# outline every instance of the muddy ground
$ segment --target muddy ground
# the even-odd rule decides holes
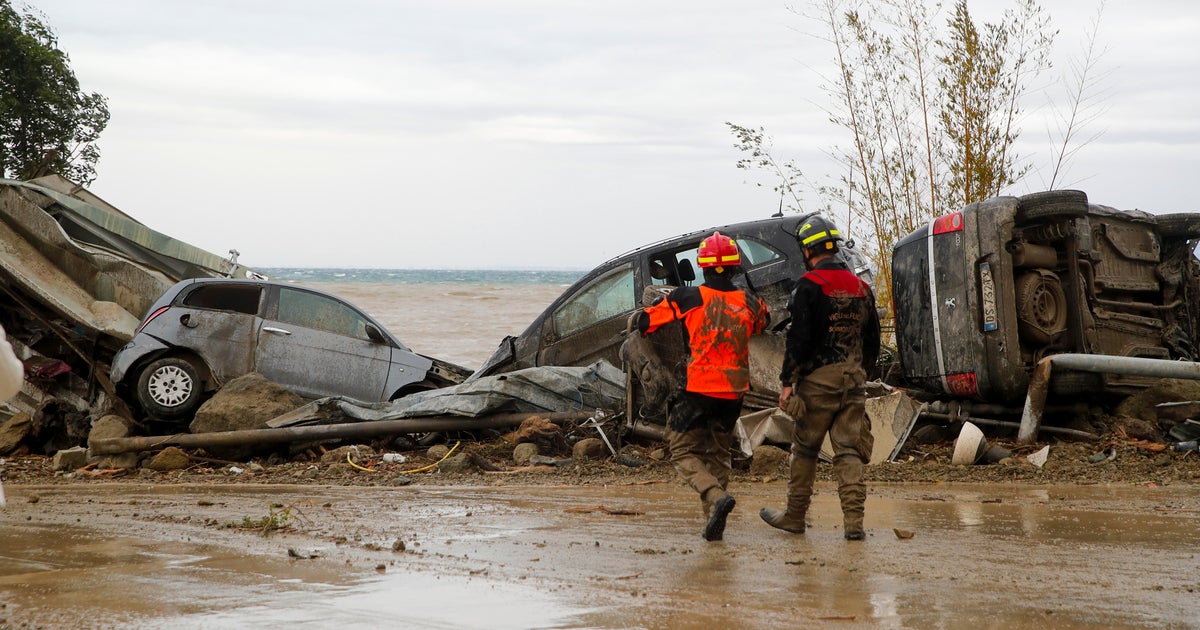
[[[149,469],[150,457],[143,457],[141,468],[131,470],[87,468],[68,472],[54,471],[49,456],[7,457],[3,469],[7,483],[68,484],[135,481],[149,483],[250,484],[316,483],[353,486],[392,486],[416,483],[488,485],[517,484],[543,485],[633,483],[674,477],[662,443],[633,439],[620,447],[626,461],[644,466],[621,465],[609,457],[572,461],[568,443],[557,450],[542,448],[540,453],[562,465],[517,465],[512,458],[514,445],[498,434],[459,441],[453,454],[466,455],[471,459],[463,471],[448,472],[437,465],[451,442],[431,449],[389,440],[367,442],[347,461],[344,447],[331,457],[331,449],[317,446],[299,453],[277,453],[244,461],[228,461],[212,457],[202,450],[186,450],[191,460],[186,468],[162,473]],[[1120,432],[1105,435],[1095,442],[1053,440],[1024,445],[994,437],[987,441],[1011,451],[1012,457],[993,464],[968,466],[951,465],[954,442],[946,440],[923,444],[907,444],[893,462],[868,467],[867,481],[920,483],[1133,484],[1200,483],[1200,452],[1175,452],[1164,443],[1133,437]],[[751,471],[752,459],[736,457],[734,479],[743,482],[767,482],[786,477],[785,463],[769,471]],[[1028,456],[1049,446],[1046,462],[1040,468],[1027,461]],[[383,453],[400,453],[405,461],[397,463],[384,462]],[[819,469],[820,479],[831,480],[831,467],[823,463]]]
[[[740,461],[730,488],[739,500],[722,543],[703,542],[698,502],[652,443],[626,445],[626,453],[646,465],[629,466],[604,458],[552,466],[516,466],[510,445],[498,439],[459,445],[472,464],[466,472],[443,472],[425,449],[408,450],[404,462],[386,463],[380,453],[397,451],[393,444],[366,445],[349,462],[311,451],[290,461],[222,462],[193,451],[189,467],[171,472],[84,470],[55,474],[47,457],[9,457],[3,465],[8,507],[0,509],[0,628],[115,627],[217,628],[299,626],[471,628],[787,627],[804,622],[841,627],[1200,627],[1195,598],[1200,589],[1194,546],[1200,528],[1200,456],[1169,451],[1122,434],[1094,443],[1051,442],[1024,447],[996,440],[1015,452],[1012,460],[992,465],[953,466],[951,442],[907,446],[897,463],[869,466],[868,541],[844,542],[829,465],[823,463],[807,535],[793,536],[770,529],[756,518],[760,506],[780,507],[785,492],[784,467],[751,473],[749,461]],[[1049,458],[1040,468],[1023,457],[1049,443]]]

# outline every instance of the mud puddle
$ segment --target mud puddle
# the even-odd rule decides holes
[[[695,495],[673,484],[596,487],[423,487],[381,488],[113,485],[6,487],[9,502],[0,519],[0,626],[229,628],[308,627],[528,628],[533,627],[789,627],[807,621],[849,627],[1196,627],[1200,622],[1194,603],[1200,586],[1194,542],[1200,533],[1200,490],[1193,486],[874,486],[868,500],[868,540],[857,544],[843,541],[835,491],[819,485],[805,536],[774,531],[757,518],[758,507],[782,505],[785,487],[780,482],[732,487],[738,502],[721,543],[705,543],[699,536],[701,519]],[[268,533],[228,525],[257,521],[286,512],[285,525]]]

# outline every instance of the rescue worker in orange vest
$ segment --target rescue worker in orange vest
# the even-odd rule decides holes
[[[737,502],[727,491],[731,468],[732,430],[740,414],[743,394],[749,389],[749,338],[764,330],[769,321],[769,311],[761,298],[736,287],[731,279],[741,271],[741,256],[734,241],[717,231],[700,243],[696,259],[705,279],[701,286],[676,288],[664,298],[636,314],[634,324],[643,336],[673,321],[681,319],[687,331],[689,355],[683,389],[669,404],[667,433],[672,463],[689,485],[699,493],[706,517],[703,537],[710,541],[722,540],[727,517]]]
[[[804,533],[820,448],[827,433],[833,450],[833,464],[844,521],[844,538],[852,541],[866,538],[863,524],[866,490],[863,480],[864,467],[871,454],[874,439],[865,415],[865,383],[867,370],[876,363],[880,346],[880,330],[874,295],[869,285],[858,277],[836,256],[841,235],[834,225],[818,215],[802,224],[796,231],[810,271],[801,277],[790,298],[789,309],[791,316],[781,374],[780,407],[794,419],[786,510],[762,509],[759,516],[771,526],[793,533]]]

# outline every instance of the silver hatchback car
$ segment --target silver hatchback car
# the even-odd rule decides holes
[[[127,399],[137,402],[146,414],[161,421],[189,418],[208,395],[233,378],[255,372],[309,399],[339,395],[367,402],[389,401],[413,392],[456,384],[470,374],[467,369],[415,353],[371,317],[335,295],[304,287],[271,281],[203,278],[178,282],[152,305],[132,340],[115,354],[110,377]]]

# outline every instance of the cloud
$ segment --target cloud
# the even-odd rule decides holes
[[[725,121],[767,129],[780,156],[792,157],[814,181],[840,172],[827,153],[851,139],[827,121],[821,75],[833,57],[826,44],[805,34],[819,30],[775,0],[569,3],[551,0],[422,2],[397,0],[294,1],[38,0],[85,88],[108,96],[113,120],[100,141],[103,154],[94,191],[154,228],[220,254],[235,247],[250,265],[421,267],[540,266],[583,268],[652,240],[685,231],[765,216],[779,205],[768,183],[734,167],[738,156]],[[1183,182],[1197,169],[1196,76],[1200,55],[1193,41],[1200,9],[1166,0],[1106,7],[1099,39],[1110,46],[1105,116],[1093,128],[1104,133],[1073,162],[1071,174],[1101,203],[1184,209],[1192,202]],[[1047,6],[1060,28],[1059,53],[1076,48],[1096,5],[1078,0]],[[1021,143],[1043,172],[1050,160],[1046,130],[1057,112],[1032,104]],[[1047,75],[1042,84],[1061,88],[1061,78]]]

